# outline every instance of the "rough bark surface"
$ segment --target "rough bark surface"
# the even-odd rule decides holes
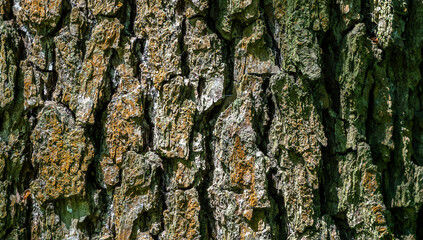
[[[155,239],[423,239],[423,0],[134,0],[0,0],[0,239],[95,239],[100,240]]]

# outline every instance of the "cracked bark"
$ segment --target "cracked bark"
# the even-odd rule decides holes
[[[381,1],[321,0],[306,1],[252,0],[229,1],[197,0],[160,1],[138,0],[0,0],[0,239],[421,239],[423,219],[423,56],[423,3],[416,0]]]

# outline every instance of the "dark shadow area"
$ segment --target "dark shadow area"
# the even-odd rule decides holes
[[[395,236],[405,235],[409,235],[413,233],[414,231],[414,222],[416,218],[414,208],[394,208],[390,210],[392,217],[393,223],[394,221],[393,229]]]
[[[423,207],[421,207],[420,211],[418,213],[417,218],[417,222],[416,227],[417,225],[416,234],[416,239],[419,240],[423,239]]]
[[[353,229],[351,229],[347,222],[346,213],[338,213],[337,215],[333,217],[334,220],[340,235],[341,240],[351,240],[355,239],[354,237],[354,233]]]

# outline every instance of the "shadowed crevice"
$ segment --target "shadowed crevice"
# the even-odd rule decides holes
[[[423,239],[423,207],[420,207],[420,210],[417,215],[417,219],[416,228],[417,226],[416,235],[416,239]]]
[[[274,168],[272,168],[267,175],[268,191],[270,197],[275,203],[271,205],[273,209],[269,209],[267,216],[271,225],[273,234],[275,234],[272,239],[287,239],[289,233],[288,230],[288,219],[287,212],[285,206],[285,199],[284,201],[282,190],[276,188],[276,181],[273,179],[280,177],[277,174],[278,171]]]

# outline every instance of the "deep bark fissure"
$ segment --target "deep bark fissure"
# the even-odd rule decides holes
[[[277,171],[274,167],[269,172],[267,176],[268,186],[268,191],[271,198],[276,202],[276,206],[275,207],[278,211],[278,213],[276,214],[274,219],[270,219],[276,223],[277,229],[275,229],[276,233],[279,233],[273,238],[278,239],[287,239],[288,233],[288,222],[289,224],[287,213],[285,206],[285,201],[282,196],[282,191],[277,189],[275,185],[276,184],[273,178],[277,178],[278,176],[276,175]]]
[[[354,231],[350,227],[347,221],[346,217],[346,213],[340,213],[336,216],[334,216],[334,220],[337,227],[337,229],[340,233],[340,239],[343,240],[348,240],[352,239],[353,240],[355,235]]]
[[[179,46],[181,53],[181,72],[182,76],[186,78],[190,75],[190,71],[188,61],[188,56],[187,47],[185,43],[186,29],[186,23],[187,19],[184,17],[183,21],[182,19],[181,34],[179,38]]]
[[[416,227],[417,225],[416,235],[416,239],[423,239],[423,227],[422,229],[423,223],[423,207],[420,207],[420,210],[417,215],[417,220]]]
[[[266,28],[268,37],[271,41],[271,47],[275,56],[275,65],[279,67],[280,69],[282,59],[281,55],[281,51],[276,40],[274,36],[275,32],[275,30],[271,28],[270,20],[272,19],[272,16],[269,16],[268,12],[266,10],[265,4],[264,0],[259,0],[259,3],[261,15],[265,23]]]

